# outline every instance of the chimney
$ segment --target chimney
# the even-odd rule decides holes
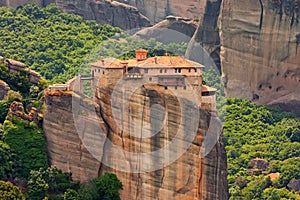
[[[144,49],[138,49],[140,50],[136,50],[136,60],[138,61],[142,61],[147,59],[147,51]]]
[[[100,60],[102,63],[103,66],[105,64],[104,57],[102,56],[100,56]]]

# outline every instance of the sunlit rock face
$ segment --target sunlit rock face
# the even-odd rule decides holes
[[[91,20],[95,20],[101,24],[109,24],[113,26],[119,27],[126,30],[144,27],[146,27],[150,25],[148,18],[141,14],[135,7],[115,1],[103,0],[99,1],[93,0],[20,0],[0,0],[0,6],[14,7],[15,8],[23,5],[29,3],[35,3],[41,6],[46,6],[52,3],[55,3],[59,9],[65,12],[79,15],[86,19]]]
[[[7,93],[10,89],[10,88],[7,83],[3,82],[5,81],[0,80],[0,100],[3,100]]]
[[[138,199],[142,200],[163,199],[227,199],[227,171],[225,150],[222,141],[222,132],[221,125],[214,112],[203,110],[188,100],[180,97],[161,86],[147,85],[139,87],[134,92],[116,87],[117,73],[105,75],[116,78],[106,83],[100,79],[100,83],[95,92],[95,100],[85,99],[73,92],[45,91],[46,107],[43,126],[47,142],[50,163],[65,171],[71,171],[75,180],[86,181],[108,172],[115,173],[123,184],[124,188],[121,192],[121,198],[127,200]],[[168,144],[172,145],[169,151],[160,151],[148,157],[141,153],[150,153],[162,149]],[[173,156],[178,150],[183,152],[172,161]],[[130,95],[129,101],[125,103],[124,96]],[[142,124],[149,125],[141,131]],[[208,141],[213,141],[212,145],[205,145]],[[140,156],[134,156],[130,153],[138,153]],[[138,134],[148,135],[143,137]],[[161,165],[164,161],[168,164]],[[118,149],[122,149],[121,153]]]
[[[260,104],[278,105],[287,110],[292,111],[299,115],[300,101],[300,52],[299,48],[300,38],[300,26],[299,21],[300,11],[296,1],[244,0],[223,0],[219,21],[221,44],[221,59],[223,76],[226,92],[228,96],[240,97],[249,99]]]
[[[32,3],[36,3],[38,5],[42,6],[43,4],[43,0],[0,0],[0,6],[15,7],[21,6],[25,4]]]
[[[121,0],[119,1],[136,7],[140,10],[140,12],[149,18],[152,24],[156,23],[166,18],[166,16],[172,15],[184,17],[194,19],[199,19],[199,16],[203,15],[203,7],[206,3],[206,0],[202,1],[189,0],[183,1],[185,2],[178,0]]]
[[[85,19],[95,20],[101,24],[108,24],[119,27],[126,30],[131,29],[150,26],[149,20],[143,15],[134,7],[116,1],[100,0],[101,1],[89,0],[85,1],[81,0],[80,1],[76,0],[55,0],[56,5],[63,11],[70,13],[77,14],[81,16]]]

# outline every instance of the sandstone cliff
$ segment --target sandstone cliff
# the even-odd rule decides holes
[[[242,0],[223,0],[222,5],[219,23],[221,33],[220,36],[222,45],[221,50],[221,55],[223,78],[227,95],[231,96],[247,98],[261,104],[279,105],[287,110],[295,112],[300,116],[300,66],[300,52],[299,48],[300,38],[300,26],[299,21],[300,13],[298,1]]]
[[[7,83],[3,82],[5,81],[0,80],[0,100],[3,100],[7,93],[10,89],[10,88]]]
[[[56,5],[62,10],[66,12],[71,13],[77,14],[81,16],[85,19],[92,19],[96,20],[99,24],[105,24],[105,23],[125,29],[125,30],[130,29],[145,27],[150,25],[149,21],[146,17],[139,13],[139,11],[134,7],[116,1],[102,0],[95,1],[95,0],[80,1],[76,0],[67,0],[69,1],[61,0],[56,0]]]
[[[165,17],[171,15],[185,17],[193,19],[198,19],[199,17],[200,16],[204,14],[203,11],[203,4],[205,4],[206,0],[185,0],[184,2],[179,0],[118,0],[121,2],[137,7],[140,11],[143,14],[149,18],[152,24],[154,24],[160,21],[165,19]]]
[[[21,6],[25,4],[31,3],[35,3],[41,6],[43,5],[43,0],[0,0],[0,6],[15,7]]]
[[[21,6],[27,3],[35,3],[42,6],[45,6],[51,3],[55,3],[62,11],[79,15],[86,19],[91,20],[95,20],[101,24],[109,24],[113,26],[119,27],[126,30],[131,29],[145,27],[149,26],[150,24],[149,20],[136,9],[135,7],[115,1],[105,0],[66,0],[25,0],[21,1],[17,0],[0,0],[0,6],[16,7]]]
[[[199,156],[205,151],[203,147],[203,138],[212,139],[213,134],[217,135],[220,130],[220,123],[212,113],[200,109],[200,119],[197,126],[193,126],[194,119],[190,119],[184,122],[189,124],[196,129],[196,135],[192,139],[192,143],[180,157],[163,168],[148,172],[143,170],[145,166],[154,167],[162,163],[178,151],[183,148],[184,140],[180,141],[172,147],[173,150],[166,155],[156,154],[150,159],[137,159],[128,155],[132,153],[148,153],[162,148],[173,140],[183,116],[187,114],[179,112],[182,108],[174,94],[166,91],[163,87],[145,86],[132,93],[128,108],[119,107],[118,104],[111,106],[113,91],[116,92],[115,100],[120,101],[124,92],[115,89],[111,86],[97,88],[94,102],[72,92],[46,91],[45,95],[46,103],[43,127],[47,142],[50,163],[65,171],[71,171],[75,180],[85,181],[108,172],[115,173],[124,185],[124,189],[121,193],[122,200],[185,199],[227,199],[227,189],[226,156],[224,146],[222,142],[222,135],[217,139],[211,149],[203,159]],[[140,127],[134,125],[130,126],[130,120],[140,123],[151,123],[149,130],[145,130],[142,134],[146,134],[157,127],[162,120],[159,113],[150,119],[145,113],[154,112],[150,108],[150,104],[158,104],[166,109],[168,127],[160,130],[158,134],[148,138],[140,138],[131,134]],[[127,153],[117,151],[116,147],[126,150]],[[113,109],[117,109],[117,115],[113,115]]]
[[[180,17],[167,17],[169,18],[158,23],[151,27],[145,28],[139,31],[133,35],[133,38],[135,38],[147,40],[153,38],[154,38],[158,41],[165,43],[169,43],[173,42],[176,43],[185,42],[189,42],[193,36],[197,28],[198,23],[196,21]]]

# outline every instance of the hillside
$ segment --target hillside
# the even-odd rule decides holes
[[[168,195],[170,191],[176,190],[176,198],[183,199],[201,193],[212,199],[227,190],[225,180],[214,176],[202,176],[201,182],[193,192],[188,193],[199,179],[195,162],[188,173],[181,168],[184,162],[180,160],[166,170],[162,170],[153,175],[135,176],[116,172],[100,165],[82,146],[77,135],[73,133],[70,93],[55,93],[46,95],[46,118],[42,118],[43,107],[36,123],[32,117],[34,111],[43,101],[39,92],[47,86],[47,81],[33,84],[27,81],[27,72],[9,73],[6,65],[0,64],[1,95],[0,108],[0,157],[2,165],[0,169],[0,179],[12,182],[20,188],[14,188],[18,194],[22,191],[29,200],[38,195],[40,199],[46,196],[62,200],[64,195],[72,195],[79,199],[93,199],[97,189],[102,192],[104,186],[99,184],[110,185],[109,180],[114,179],[117,187],[112,189],[117,196],[120,189],[131,192],[127,194],[121,193],[131,199],[131,195],[140,197],[144,195],[150,199],[157,195]],[[222,72],[226,95],[247,98],[259,104],[279,105],[288,110],[298,113],[299,75],[299,40],[298,6],[291,1],[243,1],[223,0],[220,8],[221,1],[208,0],[201,13],[204,18],[195,28],[195,36],[199,36],[201,43],[215,56],[217,63],[221,58]],[[93,21],[83,20],[80,16],[64,13],[52,5],[42,8],[35,5],[28,5],[15,9],[0,7],[0,52],[1,60],[15,59],[25,63],[28,67],[37,71],[51,83],[64,83],[80,71],[85,75],[90,75],[89,62],[98,60],[100,55],[107,57],[111,56],[125,59],[133,57],[133,49],[144,47],[150,51],[150,56],[162,55],[166,53],[183,55],[189,44],[183,43],[165,45],[153,39],[137,41],[127,36],[121,29],[106,25],[100,25]],[[224,98],[224,93],[219,72],[208,68],[204,72],[204,83],[218,89],[217,94],[218,105],[224,128],[224,143],[227,155],[229,192],[229,199],[265,200],[270,199],[300,199],[299,189],[300,181],[300,122],[298,118],[275,107],[260,106],[241,98]],[[208,168],[204,174],[217,174],[223,177],[225,170],[225,156],[221,140],[207,159],[199,163]],[[48,168],[48,160],[60,165],[63,170],[75,169],[73,179],[86,181],[96,178],[85,186],[73,181],[71,175],[56,169]],[[103,126],[111,125],[106,134],[115,134],[114,124],[110,124],[109,117],[101,116]],[[96,177],[106,172],[112,172],[117,174],[123,185],[114,177],[109,176],[100,181]],[[98,104],[104,107],[108,99],[100,98],[100,92],[110,94],[103,88],[98,93]],[[92,118],[85,118],[85,123],[95,125],[98,121]],[[146,190],[138,191],[137,184],[143,184],[150,187]],[[189,163],[191,158],[195,159],[195,154],[190,153],[183,158]],[[131,138],[124,138],[126,145],[137,142]],[[4,183],[0,182],[0,187],[13,188],[8,182]],[[46,146],[55,150],[49,153],[52,157],[46,156]],[[221,40],[215,34],[219,32],[216,24],[218,16]],[[73,158],[72,162],[65,162],[66,155]],[[123,136],[112,138],[118,144]],[[137,4],[141,7],[140,2],[131,0],[129,4]],[[158,98],[166,94],[158,89]],[[55,181],[49,177],[52,172],[56,175]],[[186,178],[178,180],[178,172]],[[159,19],[166,14],[161,12],[157,15]],[[259,2],[263,3],[264,12],[262,12]],[[141,93],[139,98],[146,98],[145,93]],[[90,101],[81,101],[86,107]],[[198,149],[199,145],[196,141],[193,147]],[[149,10],[153,20],[156,15]],[[47,143],[44,136],[53,141]],[[221,44],[221,57],[218,56]],[[170,184],[176,180],[176,184]]]
[[[1,41],[6,41],[0,43],[0,55],[6,58],[11,58],[23,62],[32,69],[37,71],[45,78],[54,82],[65,82],[78,73],[78,71],[84,59],[96,45],[114,35],[115,33],[120,32],[120,29],[112,27],[108,25],[99,25],[94,21],[85,21],[79,16],[63,13],[58,10],[57,7],[51,5],[45,8],[41,8],[35,5],[28,5],[15,9],[11,9],[3,7],[0,8],[0,34]]]

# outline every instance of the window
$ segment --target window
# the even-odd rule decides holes
[[[180,69],[179,67],[178,72],[181,73],[181,68]]]
[[[186,90],[186,86],[184,86],[184,90]]]
[[[188,70],[189,74],[191,71],[190,67]]]
[[[160,73],[162,73],[162,71],[164,70],[160,69]]]
[[[175,90],[177,90],[177,86],[175,86]]]
[[[148,69],[144,69],[144,73],[148,74],[146,73],[148,73]]]
[[[166,68],[164,72],[167,73],[167,69]]]
[[[150,76],[149,81],[152,81],[152,77],[151,78]]]
[[[167,88],[169,87],[165,86],[165,90],[169,89]]]
[[[175,69],[175,73],[177,73],[177,69],[175,67],[174,71]]]
[[[100,73],[100,69],[98,69],[98,73]]]
[[[197,72],[197,70],[198,69],[194,68],[194,71]]]

